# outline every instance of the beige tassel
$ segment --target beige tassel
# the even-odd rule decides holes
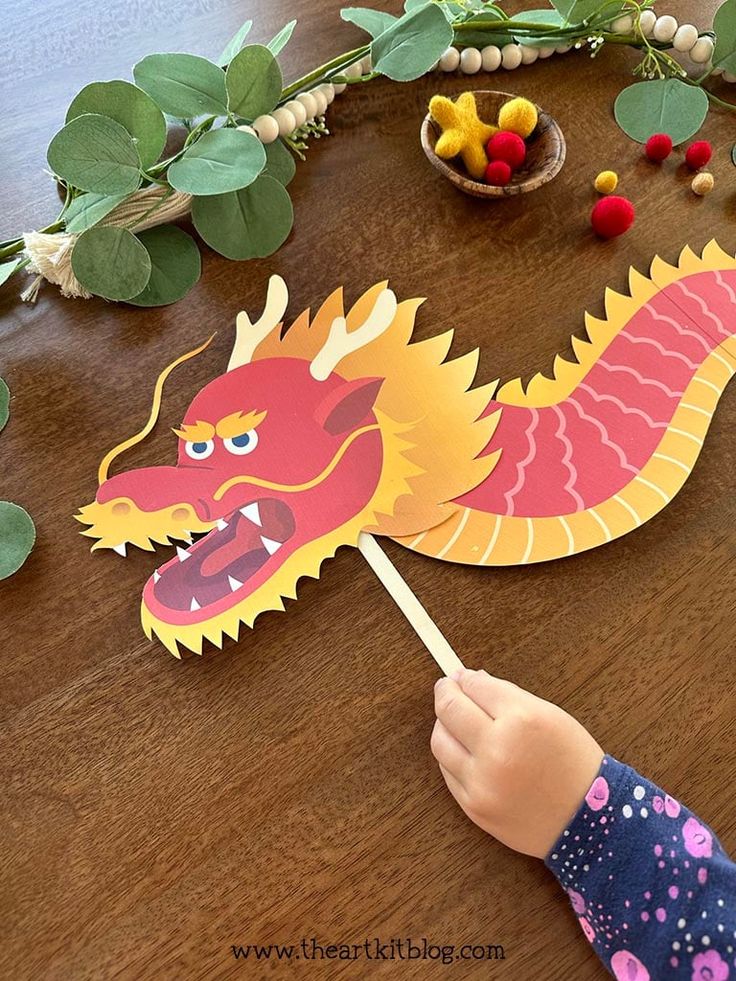
[[[78,234],[62,232],[51,234],[31,232],[24,235],[25,255],[29,259],[28,272],[37,276],[20,296],[24,301],[35,302],[43,279],[60,287],[62,296],[88,299],[93,295],[81,285],[74,274],[71,263],[71,256]],[[192,195],[155,185],[139,191],[119,204],[101,223],[140,231],[181,218],[190,211]]]

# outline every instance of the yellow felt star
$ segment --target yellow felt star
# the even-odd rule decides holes
[[[444,159],[460,155],[470,175],[476,179],[482,178],[488,161],[485,150],[486,143],[497,131],[497,127],[484,123],[479,119],[474,94],[469,91],[459,96],[455,102],[443,96],[434,96],[429,103],[430,112],[443,131],[435,146],[436,154]]]

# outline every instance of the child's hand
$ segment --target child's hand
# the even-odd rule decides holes
[[[577,810],[596,775],[605,754],[585,728],[562,709],[484,671],[463,669],[451,678],[440,678],[435,687],[436,720],[430,744],[451,794],[472,821],[512,849],[544,859]]]

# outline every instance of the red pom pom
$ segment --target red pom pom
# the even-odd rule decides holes
[[[510,182],[512,175],[512,170],[510,166],[506,161],[500,160],[494,160],[487,165],[485,173],[485,180],[489,185],[500,186],[505,186]]]
[[[668,134],[662,133],[651,135],[645,146],[645,153],[649,160],[655,162],[661,162],[667,158],[672,151],[673,145],[671,137]]]
[[[594,207],[591,214],[591,223],[596,235],[608,239],[621,235],[630,228],[634,221],[635,211],[631,202],[626,198],[614,195],[610,195],[599,200]]]
[[[526,158],[526,146],[524,141],[518,134],[508,131],[499,131],[488,141],[487,152],[491,161],[504,161],[514,170],[519,168],[524,162]]]
[[[688,148],[685,155],[685,160],[688,167],[692,170],[697,170],[707,165],[712,156],[712,149],[711,144],[707,141],[697,141]]]

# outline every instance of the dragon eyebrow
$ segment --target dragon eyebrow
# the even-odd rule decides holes
[[[215,428],[217,435],[223,438],[234,437],[247,432],[255,428],[266,418],[267,411],[251,411],[246,413],[239,411],[233,413],[219,420]]]
[[[173,432],[183,440],[194,442],[205,442],[212,438],[215,434],[215,426],[208,422],[198,420],[193,424],[182,424],[180,429],[173,428]]]

